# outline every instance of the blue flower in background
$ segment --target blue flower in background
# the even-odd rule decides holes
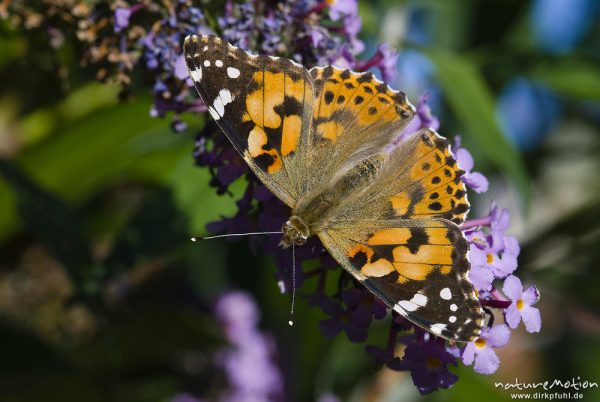
[[[432,38],[432,27],[433,23],[431,10],[429,5],[410,0],[407,7],[407,20],[408,29],[406,35],[406,39],[409,43],[421,45],[429,44]]]
[[[499,97],[497,108],[497,112],[503,132],[515,145],[524,150],[529,150],[536,147],[539,142],[546,136],[559,120],[561,110],[558,100],[550,90],[542,85],[523,78],[516,78],[505,86]]]
[[[600,8],[600,3],[596,0],[535,0],[531,9],[530,16],[531,29],[533,37],[537,45],[542,49],[550,53],[561,54],[567,53],[580,43],[590,29]]]
[[[397,63],[397,78],[395,87],[406,93],[410,99],[417,100],[422,95],[427,93],[427,102],[432,109],[437,110],[440,100],[440,92],[438,87],[435,83],[435,68],[431,61],[424,55],[421,52],[410,49],[403,49],[399,55]]]

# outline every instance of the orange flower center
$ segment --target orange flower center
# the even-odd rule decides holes
[[[518,310],[522,310],[525,305],[524,301],[522,299],[518,299],[516,303],[516,308],[517,306]]]
[[[486,340],[482,338],[478,338],[475,342],[475,345],[480,349],[485,347],[486,345]]]
[[[494,260],[494,258],[493,254],[487,254],[487,262],[488,264],[492,264]]]

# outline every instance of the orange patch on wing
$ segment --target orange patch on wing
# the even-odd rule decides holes
[[[275,112],[274,108],[284,102],[284,73],[275,73],[258,71],[254,74],[253,78],[259,85],[259,89],[249,94],[246,100],[247,111],[254,122],[261,127],[277,128],[281,126],[281,117]]]
[[[374,251],[370,248],[362,244],[357,244],[351,248],[347,251],[347,255],[351,258],[355,257],[358,254],[362,252],[366,255],[367,262],[368,261],[372,258],[373,254],[374,256]]]
[[[320,136],[328,139],[334,142],[336,141],[338,136],[341,132],[342,126],[338,122],[334,121],[330,121],[318,125],[317,131]]]
[[[336,99],[335,97],[339,89],[339,85],[331,82],[326,81],[324,85],[321,93],[321,97],[319,107],[315,108],[316,117],[327,118],[331,116],[336,109]],[[326,99],[329,95],[331,97],[331,101],[328,104]]]
[[[263,147],[267,142],[267,136],[263,129],[259,126],[255,126],[250,132],[248,138],[248,147],[247,151],[250,156],[254,158],[258,157],[264,154],[271,155],[273,162],[269,165],[267,169],[268,173],[275,173],[282,167],[282,163],[280,158],[276,150],[272,149],[268,150],[263,149]]]
[[[444,227],[438,227],[440,228],[432,227],[425,228],[428,239],[429,244],[442,244],[447,245],[451,244],[447,237],[448,229]]]
[[[383,115],[382,110],[380,106],[370,106],[368,105],[362,109],[359,113],[357,117],[357,121],[359,125],[363,126],[367,126],[372,124],[379,120],[381,120]]]
[[[419,215],[440,214],[447,211],[451,211],[451,203],[449,198],[445,198],[447,199],[424,200],[416,204],[414,208],[414,215]]]
[[[347,251],[347,255],[351,258],[356,257],[358,254],[363,253],[367,262],[360,268],[361,271],[364,275],[372,277],[381,277],[386,275],[394,271],[394,267],[392,263],[384,259],[379,259],[372,263],[369,262],[374,255],[374,251],[369,247],[362,244],[357,244]]]
[[[292,97],[301,102],[303,101],[305,94],[305,80],[301,79],[297,81],[294,81],[290,78],[286,76],[285,79],[285,96]]]
[[[418,281],[423,281],[427,276],[435,267],[432,265],[417,264],[405,262],[397,263],[399,262],[394,262],[393,265],[394,267],[400,275],[399,280],[400,283],[404,282],[408,279]]]
[[[413,254],[406,246],[399,246],[394,249],[393,252],[394,263],[414,263],[438,265],[451,265],[452,261],[451,254],[454,247],[448,246],[443,246],[426,244],[419,247],[417,253]]]
[[[372,263],[367,263],[361,268],[361,272],[366,275],[370,277],[381,277],[395,271],[394,265],[391,262],[384,259],[379,259]]]
[[[250,132],[248,138],[248,152],[252,157],[256,157],[264,153],[263,147],[267,142],[267,136],[263,129],[259,126],[255,126]]]
[[[405,244],[412,236],[409,228],[390,228],[381,230],[375,233],[369,238],[368,243],[370,245],[382,245]]]
[[[298,142],[300,137],[302,122],[300,116],[296,115],[291,115],[284,118],[282,134],[281,147],[281,152],[283,156],[286,156],[297,149]]]
[[[392,207],[397,215],[400,216],[405,215],[408,211],[409,206],[411,202],[408,193],[402,192],[394,196],[390,197],[390,202],[392,203]]]
[[[421,140],[416,147],[416,163],[411,167],[410,174],[411,179],[417,181],[437,170],[442,166],[442,162],[438,162],[435,157],[435,150],[433,153],[431,147]],[[443,157],[440,161],[444,161]]]
[[[265,153],[267,153],[271,155],[274,159],[273,164],[269,165],[267,169],[268,173],[274,173],[280,170],[282,166],[282,162],[279,156],[275,150],[269,150],[271,151]]]

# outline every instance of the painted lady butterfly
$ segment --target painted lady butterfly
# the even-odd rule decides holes
[[[420,130],[400,142],[394,141],[415,112],[404,93],[392,89],[369,73],[359,73],[330,66],[308,69],[289,59],[252,54],[231,45],[214,36],[190,36],[185,39],[184,52],[190,75],[209,112],[253,171],[271,192],[291,208],[291,217],[283,226],[282,247],[304,244],[309,236],[316,234],[337,262],[387,305],[415,324],[438,336],[455,341],[470,341],[479,336],[485,317],[473,286],[468,277],[468,244],[457,224],[462,223],[469,208],[460,170],[446,140],[431,129]]]

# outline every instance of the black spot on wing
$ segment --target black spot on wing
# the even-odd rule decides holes
[[[412,227],[414,228],[410,228],[411,236],[408,240],[406,245],[409,250],[412,254],[416,254],[418,251],[420,246],[427,244],[429,240],[428,236],[424,228],[416,227]]]
[[[266,171],[268,170],[269,166],[273,165],[275,161],[275,157],[267,153],[263,153],[258,156],[253,158],[253,159],[255,163],[261,170]]]
[[[378,245],[374,246],[371,246],[375,254],[374,255],[371,262],[374,262],[382,258],[388,261],[393,261],[393,250],[398,246],[396,245]]]

